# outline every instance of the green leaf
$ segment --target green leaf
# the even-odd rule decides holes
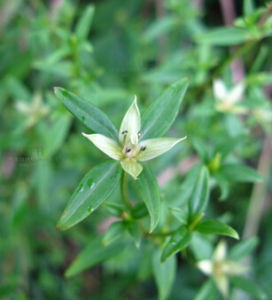
[[[201,286],[197,294],[194,299],[195,300],[211,300],[215,299],[215,294],[216,296],[217,290],[215,285],[213,281],[214,280],[209,279]]]
[[[153,272],[158,290],[159,294],[159,300],[166,300],[170,294],[174,282],[176,270],[176,260],[175,256],[170,257],[166,262],[162,263],[160,260],[161,253],[160,250],[159,250],[154,253],[153,254],[152,267],[153,265]]]
[[[156,179],[152,171],[146,166],[145,166],[137,181],[135,181],[135,187],[136,187],[139,194],[146,205],[148,211],[150,216],[150,233],[154,230],[158,223],[160,218],[160,194],[158,184]]]
[[[211,30],[208,31],[198,36],[197,39],[198,42],[207,44],[212,45],[222,46],[237,45],[242,43],[250,39],[250,35],[248,31],[247,30],[243,28],[229,27],[221,27],[223,28],[218,28]]]
[[[248,279],[242,277],[234,276],[236,277],[231,277],[230,279],[233,285],[238,288],[245,291],[258,299],[267,299],[267,297],[263,290],[255,283],[252,281]]]
[[[177,81],[173,84],[160,95],[147,109],[143,115],[142,122],[142,127],[143,135],[144,139],[157,137],[165,134],[170,127],[174,121],[178,113],[180,105],[187,89],[188,85],[188,81],[187,77]]]
[[[125,228],[123,222],[115,222],[111,224],[103,238],[102,243],[105,247],[109,245],[115,241],[116,240],[120,238],[125,232]]]
[[[220,175],[224,176],[227,179],[231,181],[244,182],[260,182],[262,181],[262,177],[252,168],[241,164],[224,164],[220,169]]]
[[[85,125],[90,129],[97,133],[99,133],[117,140],[118,134],[116,129],[112,123],[104,113],[99,109],[90,103],[91,102],[84,101],[74,94],[62,88],[56,87],[55,86],[54,91],[56,96],[75,117],[76,117]]]
[[[81,221],[94,211],[97,208],[111,195],[117,186],[120,180],[121,170],[119,163],[113,161],[109,161],[99,165],[93,168],[86,174],[73,194],[59,221],[57,225],[57,229],[61,230],[65,230],[73,226]]]
[[[201,213],[205,208],[208,202],[209,196],[209,172],[208,170],[204,165],[201,169],[196,182],[195,183],[193,191],[189,202],[190,212],[191,215],[195,215]]]
[[[254,2],[251,0],[244,0],[243,3],[243,15],[246,16],[247,16],[253,13],[254,11]]]
[[[238,243],[234,246],[233,246],[229,252],[229,259],[233,260],[235,261],[240,260],[248,255],[254,250],[258,243],[258,239],[255,237],[253,237],[246,240],[244,240]]]
[[[107,247],[102,247],[102,237],[97,237],[90,242],[87,246],[79,255],[68,269],[66,270],[65,275],[66,277],[70,277],[77,274],[82,271],[95,265],[111,258],[119,254],[125,247],[125,241],[120,241],[111,244]]]
[[[239,239],[239,235],[238,234],[233,228],[228,225],[216,220],[210,219],[212,220],[206,220],[198,224],[194,229],[196,231],[197,231],[202,234],[211,234],[222,235],[232,237],[236,239]]]
[[[77,24],[75,29],[75,33],[78,38],[82,40],[85,40],[88,36],[89,30],[90,32],[91,24],[93,19],[94,11],[94,6],[92,5],[90,5],[85,8],[83,13],[80,19]]]
[[[141,247],[140,246],[141,240],[141,235],[140,230],[136,222],[128,222],[126,225],[126,227],[130,235],[134,241],[137,248]]]
[[[188,246],[190,242],[192,237],[192,233],[184,226],[181,226],[178,230],[170,239],[166,244],[163,250],[162,256],[161,257],[161,261],[163,262],[171,256],[176,253],[184,249]]]

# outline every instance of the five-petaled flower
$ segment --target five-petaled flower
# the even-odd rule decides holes
[[[100,134],[88,134],[82,133],[82,135],[89,139],[93,144],[110,157],[115,160],[119,160],[124,171],[131,175],[135,180],[141,172],[143,167],[138,161],[144,161],[152,159],[168,151],[178,143],[187,137],[184,137],[179,139],[173,138],[154,138],[141,141],[140,139],[142,135],[141,128],[141,118],[137,103],[136,95],[135,98],[125,115],[122,121],[119,132],[119,140],[117,141]]]

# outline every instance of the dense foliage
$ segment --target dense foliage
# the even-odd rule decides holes
[[[11,0],[0,3],[0,127],[1,166],[0,181],[0,299],[197,299],[272,299],[272,239],[269,228],[272,222],[271,206],[272,110],[271,104],[272,82],[271,67],[272,3],[268,1],[235,1],[236,7],[231,6],[232,1],[155,0],[151,1],[134,0],[126,1]],[[234,9],[238,16],[231,24],[228,20]]]

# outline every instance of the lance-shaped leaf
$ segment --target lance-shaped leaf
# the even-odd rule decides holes
[[[152,263],[153,267],[153,272],[155,279],[159,294],[159,300],[166,300],[171,292],[172,287],[174,282],[176,270],[176,259],[174,256],[170,257],[167,261],[163,263],[160,261],[161,251],[159,250],[153,254],[153,259]]]
[[[181,226],[179,229],[171,238],[166,244],[164,248],[162,253],[161,260],[163,262],[171,256],[180,251],[184,249],[188,246],[190,242],[192,237],[192,233],[184,226]]]
[[[84,11],[81,17],[76,25],[75,32],[76,35],[79,39],[84,40],[87,38],[91,27],[92,19],[93,21],[94,10],[94,6],[90,5],[84,10]]]
[[[216,287],[212,279],[209,279],[202,285],[194,299],[195,300],[211,300],[215,299],[216,291],[217,293]]]
[[[94,211],[100,205],[109,197],[117,186],[120,180],[121,169],[118,163],[113,161],[109,161],[111,162],[106,162],[95,167],[88,172],[82,180],[72,196],[59,221],[57,225],[57,229],[61,230],[65,230],[73,226],[81,221]]]
[[[179,139],[173,138],[160,138],[150,139],[142,141],[139,145],[140,149],[141,148],[146,150],[140,152],[137,156],[138,161],[144,161],[149,160],[161,155],[166,152],[170,150],[172,148],[178,143],[187,138],[185,137]]]
[[[160,217],[160,196],[158,184],[156,179],[151,170],[146,166],[145,166],[137,181],[135,181],[135,185],[139,194],[146,205],[148,211],[150,216],[150,232],[152,232],[155,228],[159,221]]]
[[[229,256],[228,254],[229,259],[233,260],[234,261],[240,260],[250,254],[256,247],[258,243],[258,239],[255,237],[253,237],[246,240],[244,240],[240,242],[233,246],[229,252]]]
[[[107,246],[114,242],[116,240],[120,238],[125,232],[125,227],[123,223],[124,222],[115,222],[111,224],[103,238],[102,242],[103,246]]]
[[[54,91],[56,96],[75,117],[76,117],[85,125],[90,129],[97,133],[99,133],[117,140],[118,133],[115,127],[106,115],[99,109],[93,105],[89,102],[83,100],[74,94],[62,88],[56,87],[55,86]]]
[[[204,165],[201,169],[196,182],[195,182],[193,191],[190,200],[189,204],[190,210],[190,214],[193,215],[201,213],[205,208],[207,204],[209,196],[209,174],[208,170]]]
[[[188,79],[184,78],[176,82],[163,92],[161,96],[149,106],[143,115],[142,122],[142,128],[144,140],[145,138],[163,136],[167,131],[170,127],[174,121],[178,113],[180,105],[182,101],[188,86]]]
[[[70,277],[79,273],[86,269],[111,258],[121,253],[124,249],[126,245],[126,241],[120,241],[113,243],[106,247],[103,247],[102,242],[102,237],[97,237],[90,242],[87,246],[79,255],[65,273],[65,277]]]
[[[239,235],[238,234],[233,228],[228,225],[216,220],[211,220],[213,219],[209,220],[206,220],[198,224],[194,229],[194,230],[199,232],[203,234],[211,234],[228,236],[237,239],[239,239]]]

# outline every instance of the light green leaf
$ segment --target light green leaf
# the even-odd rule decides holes
[[[173,148],[175,145],[185,139],[187,138],[185,137],[179,139],[173,138],[158,138],[145,140],[139,143],[140,148],[144,147],[145,150],[140,152],[137,156],[138,161],[144,161],[149,160],[161,155],[166,152]]]
[[[262,177],[253,168],[240,164],[225,164],[220,168],[219,172],[222,176],[231,181],[244,182],[260,182],[262,181]]]
[[[212,220],[206,220],[198,224],[194,229],[194,230],[199,232],[203,234],[209,234],[222,235],[232,237],[236,239],[239,239],[239,235],[238,234],[233,228],[228,225],[216,220],[210,219]]]
[[[229,252],[229,259],[233,260],[234,261],[240,260],[250,254],[256,247],[258,243],[258,239],[255,237],[253,237],[246,240],[244,240],[238,243],[234,246],[233,246]]]
[[[147,109],[143,115],[142,122],[142,126],[143,136],[145,139],[150,137],[152,138],[164,135],[170,127],[174,121],[178,113],[180,105],[187,89],[188,85],[188,81],[187,77],[177,81],[164,91]]]
[[[174,282],[176,270],[176,260],[175,256],[170,257],[167,261],[163,263],[160,261],[161,251],[159,250],[152,254],[154,255],[153,256],[152,264],[153,266],[153,272],[158,290],[159,294],[159,300],[166,300],[170,294]]]
[[[98,237],[92,240],[83,251],[79,255],[68,269],[66,270],[65,275],[66,277],[70,277],[79,273],[86,269],[111,258],[119,254],[124,249],[126,244],[125,241],[120,241],[111,244],[107,247],[102,247],[102,237]]]
[[[189,204],[191,215],[195,215],[203,212],[208,202],[209,196],[209,174],[208,170],[204,165],[201,169],[196,182],[195,183],[193,191],[190,200]]]
[[[76,26],[75,31],[76,36],[81,40],[85,40],[88,36],[93,18],[94,12],[94,6],[92,5],[90,5],[85,8],[83,13]]]
[[[98,165],[90,170],[84,177],[70,199],[67,206],[64,211],[57,225],[57,229],[62,230],[68,229],[81,221],[94,211],[97,208],[109,197],[117,186],[120,180],[121,170],[118,163],[113,161],[111,161]]]
[[[56,96],[75,117],[76,117],[85,125],[90,129],[97,133],[99,133],[114,139],[116,140],[118,135],[117,131],[113,124],[103,112],[89,102],[83,100],[74,94],[62,88],[56,87],[55,86],[54,91]]]
[[[243,28],[229,27],[220,27],[222,28],[218,28],[211,30],[210,30],[198,36],[197,39],[198,42],[207,44],[212,45],[222,46],[237,45],[242,43],[250,39],[250,35],[248,31],[247,30]]]
[[[186,248],[189,244],[191,240],[192,236],[192,234],[185,226],[181,226],[178,230],[170,239],[166,244],[163,250],[162,257],[161,255],[161,260],[162,262],[166,261],[169,257],[182,250]]]
[[[244,17],[245,17],[253,13],[254,11],[254,4],[253,0],[244,0],[243,3],[243,13]]]
[[[230,279],[233,285],[238,288],[245,291],[258,299],[267,299],[267,297],[263,290],[255,283],[252,281],[248,279],[242,277],[234,276],[236,277],[231,277]]]
[[[102,243],[105,247],[109,245],[121,237],[125,232],[125,228],[123,222],[115,222],[111,224],[103,238]]]
[[[215,294],[216,296],[217,290],[215,285],[213,281],[214,280],[209,279],[201,286],[197,294],[194,299],[195,300],[211,300],[215,299]]]
[[[139,178],[135,183],[135,185],[139,194],[146,205],[147,208],[150,216],[150,233],[154,230],[158,223],[160,218],[160,194],[158,184],[156,179],[151,170],[146,166],[145,166]]]

